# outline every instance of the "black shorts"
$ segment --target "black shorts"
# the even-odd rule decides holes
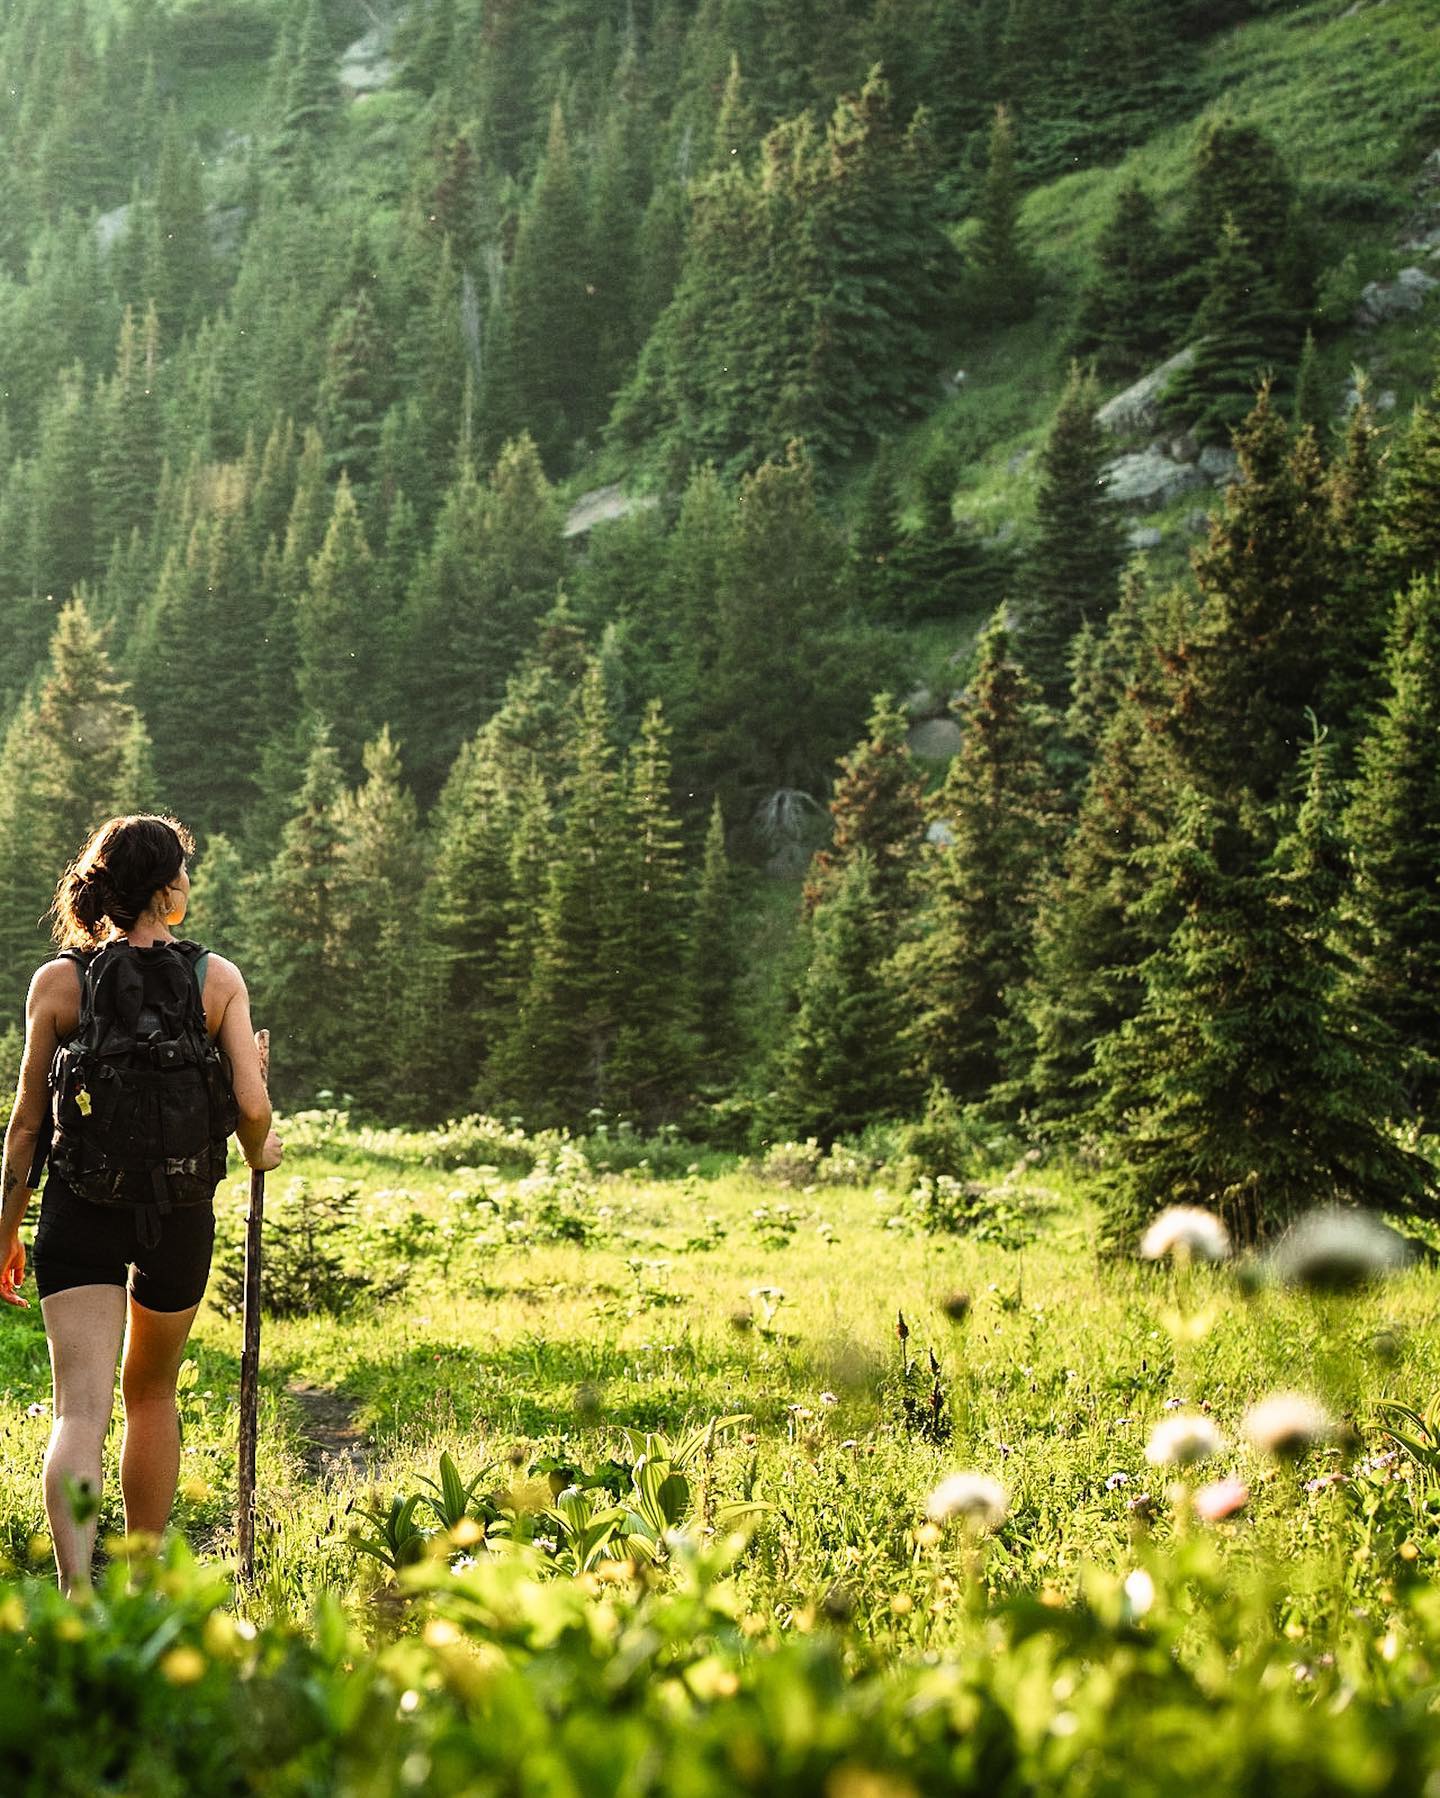
[[[32,1252],[32,1263],[40,1299],[85,1284],[108,1284],[128,1288],[137,1303],[156,1312],[179,1312],[198,1304],[205,1291],[211,1263],[215,1225],[213,1203],[177,1206],[160,1218],[159,1243],[145,1248],[139,1240],[140,1211],[129,1207],[96,1204],[80,1196],[52,1173],[44,1188]]]

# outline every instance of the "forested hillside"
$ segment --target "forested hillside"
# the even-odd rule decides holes
[[[1434,391],[1440,208],[1440,29],[1426,0],[1371,5],[1015,0],[7,0],[0,4],[0,434],[0,987],[16,1019],[57,871],[91,824],[115,808],[171,809],[198,837],[193,932],[244,963],[290,1100],[330,1093],[379,1118],[430,1121],[478,1106],[546,1125],[622,1117],[739,1144],[789,1132],[831,1138],[905,1120],[937,1173],[997,1119],[1109,1145],[1117,1218],[1189,1193],[1253,1229],[1317,1194],[1428,1206],[1434,1180],[1412,1140],[1434,1113],[1440,1050],[1440,389]],[[1169,377],[1115,398],[1167,359]]]

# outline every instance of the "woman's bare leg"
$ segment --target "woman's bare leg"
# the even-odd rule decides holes
[[[132,1296],[130,1300],[121,1380],[125,1422],[120,1471],[127,1532],[161,1533],[168,1522],[176,1490],[180,1457],[179,1423],[176,1402],[176,1383],[188,1335],[199,1305],[177,1312],[156,1312],[137,1303]]]
[[[89,1585],[96,1525],[95,1515],[77,1523],[70,1500],[69,1481],[87,1490],[97,1504],[102,1484],[103,1446],[113,1404],[116,1366],[124,1324],[125,1289],[111,1284],[91,1284],[67,1289],[42,1300],[42,1312],[49,1342],[54,1390],[53,1426],[44,1462],[44,1497],[62,1590],[71,1592]]]

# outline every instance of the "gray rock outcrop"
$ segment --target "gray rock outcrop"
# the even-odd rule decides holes
[[[1390,282],[1371,282],[1364,287],[1354,315],[1355,322],[1362,327],[1371,328],[1386,321],[1419,312],[1435,289],[1440,288],[1440,279],[1416,267],[1406,267]]]
[[[1101,475],[1101,497],[1108,502],[1152,509],[1163,506],[1179,496],[1206,486],[1207,478],[1200,465],[1177,463],[1161,450],[1152,448],[1117,458],[1106,465]]]
[[[1173,376],[1190,366],[1196,356],[1196,347],[1190,344],[1102,406],[1096,414],[1096,422],[1102,431],[1112,435],[1124,435],[1153,430],[1160,424],[1163,395]]]
[[[623,519],[658,506],[659,500],[654,496],[627,496],[619,484],[614,484],[583,494],[568,513],[563,530],[564,537],[571,538],[585,534],[599,524]]]
[[[908,733],[907,742],[912,753],[931,759],[948,760],[958,752],[963,739],[960,725],[950,718],[936,718],[919,723]]]
[[[350,44],[342,54],[338,71],[338,80],[343,89],[355,100],[380,91],[393,84],[397,71],[389,52],[392,27],[379,23],[372,30]]]

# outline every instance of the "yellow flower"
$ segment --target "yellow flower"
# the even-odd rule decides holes
[[[176,1685],[187,1685],[195,1683],[204,1676],[207,1664],[204,1655],[193,1646],[183,1645],[170,1650],[160,1661],[159,1670],[167,1680]]]

